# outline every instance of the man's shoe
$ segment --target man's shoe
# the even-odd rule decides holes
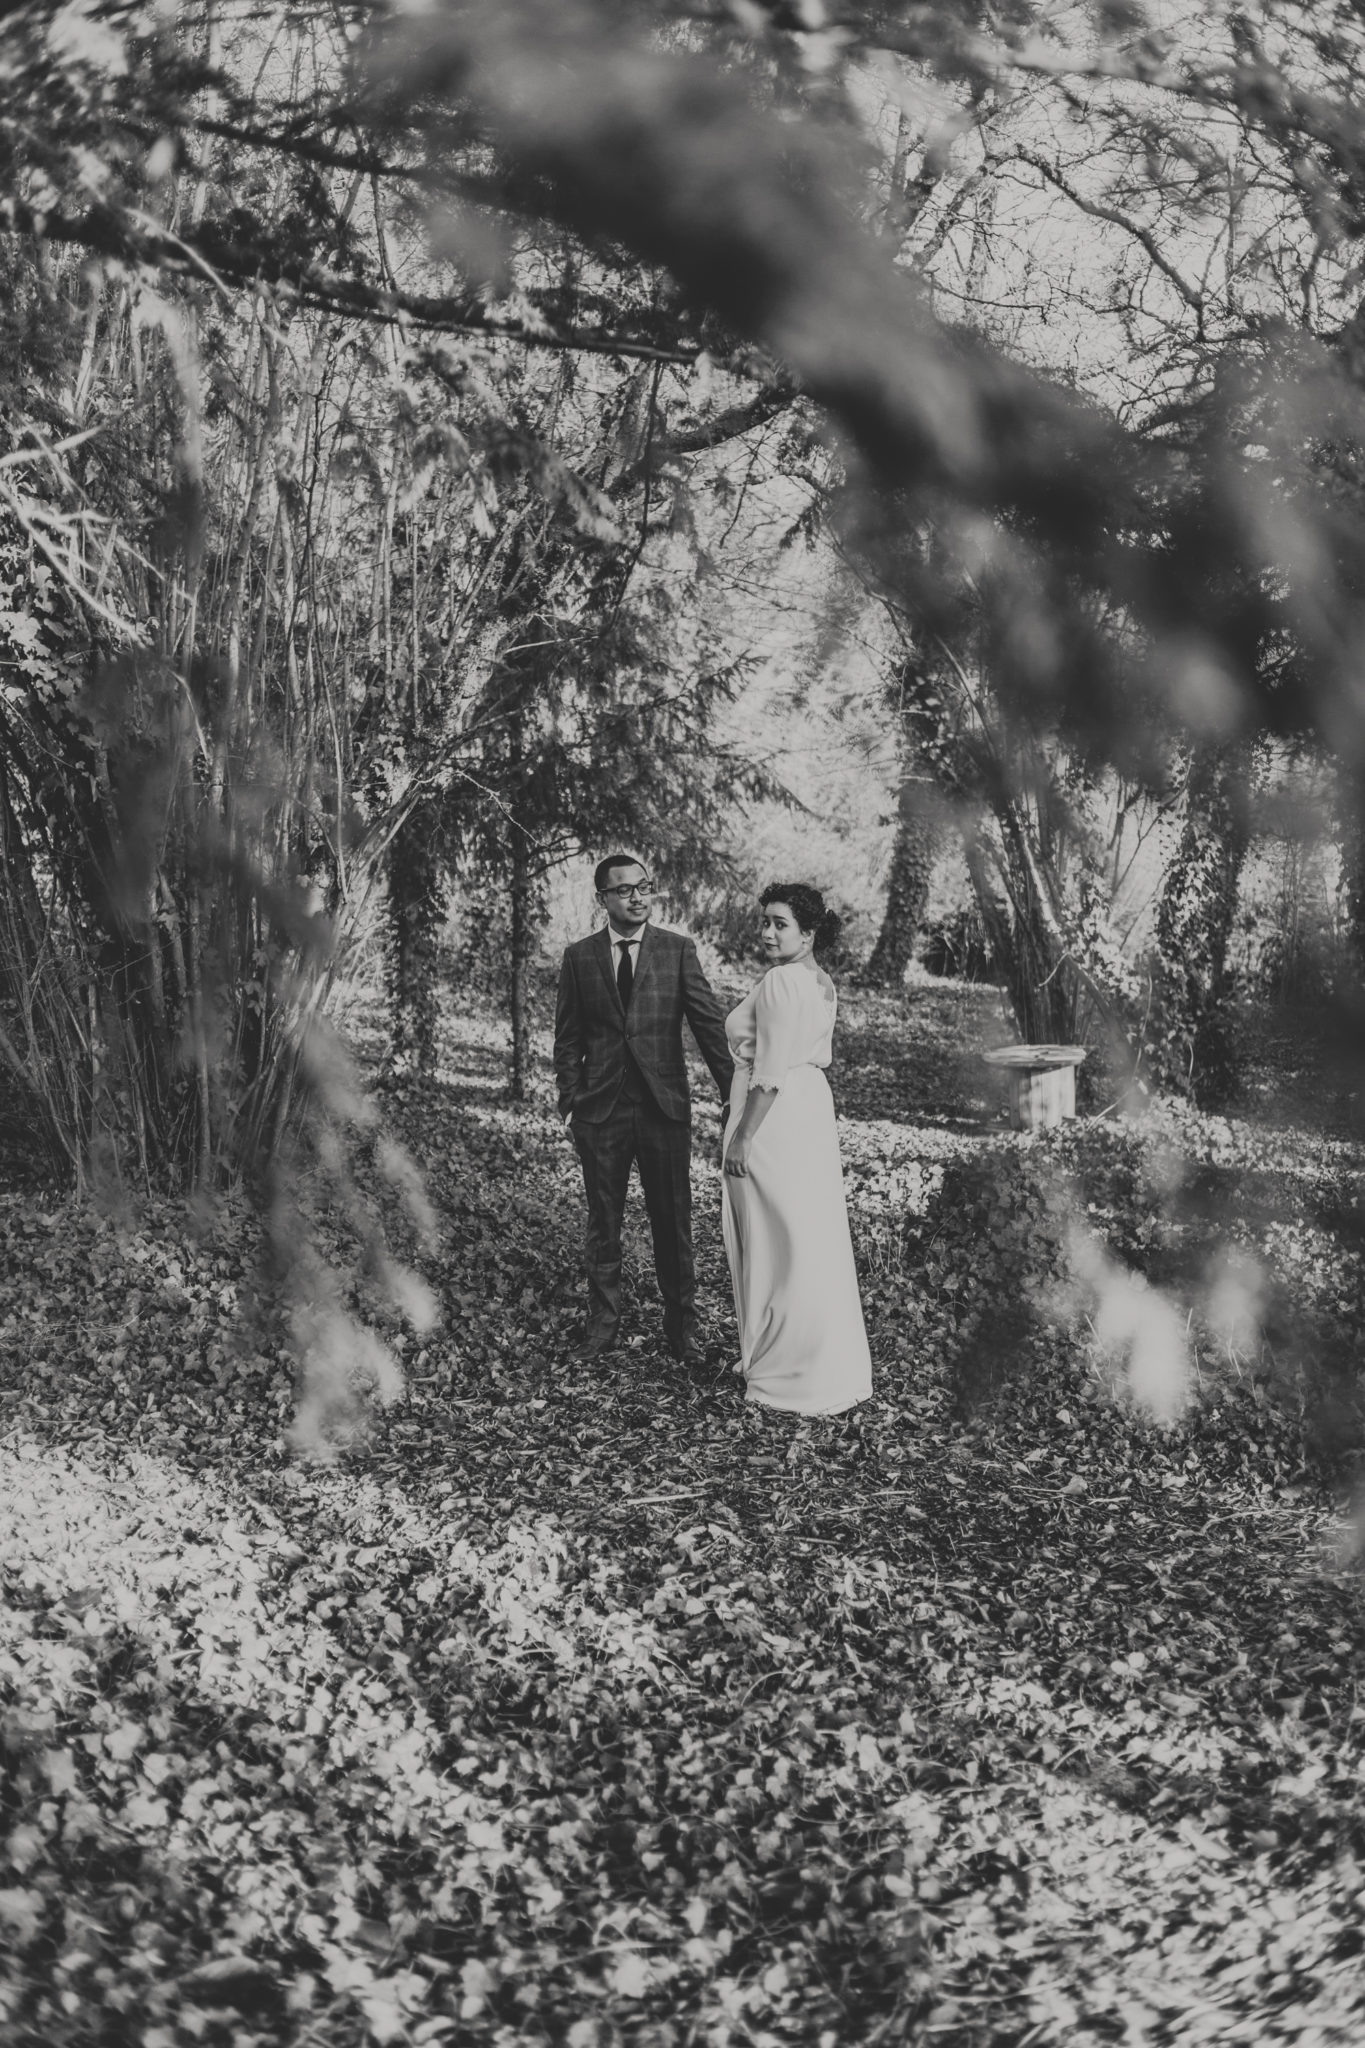
[[[699,1368],[706,1362],[704,1349],[699,1339],[693,1335],[689,1335],[679,1343],[669,1345],[670,1355],[679,1363],[688,1368]]]
[[[591,1327],[578,1354],[584,1362],[597,1359],[619,1348],[619,1325]]]

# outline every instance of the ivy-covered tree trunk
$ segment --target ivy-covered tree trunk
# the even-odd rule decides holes
[[[1325,1013],[1326,1036],[1337,1084],[1335,1112],[1343,1127],[1358,1135],[1365,1130],[1365,1092],[1361,1088],[1361,1048],[1365,1043],[1365,776],[1341,763],[1338,774],[1336,836],[1340,854],[1339,898],[1341,955],[1332,1000]]]
[[[1225,1102],[1236,1081],[1235,1057],[1229,1027],[1226,958],[1236,907],[1239,880],[1249,841],[1247,797],[1248,761],[1244,745],[1196,745],[1189,766],[1186,815],[1179,846],[1166,876],[1156,920],[1157,958],[1152,1020],[1148,1043],[1150,1074],[1161,1086],[1189,1096],[1202,1108]]]
[[[1354,980],[1365,987],[1365,778],[1340,770],[1338,836],[1341,856],[1340,897],[1342,919],[1341,928]]]
[[[517,833],[513,841],[511,887],[510,978],[509,995],[512,1043],[511,1096],[516,1103],[526,1100],[530,1066],[529,982],[536,930],[535,905],[528,844],[523,834]]]
[[[909,966],[924,913],[941,838],[941,828],[934,810],[926,804],[927,786],[921,778],[906,776],[899,789],[896,833],[889,875],[886,907],[876,944],[861,977],[870,986],[899,987]]]
[[[414,811],[395,834],[388,853],[387,944],[386,966],[391,1006],[390,1054],[395,1066],[428,1074],[435,1065],[437,1029],[437,940],[445,908],[444,878],[434,819],[424,807]]]

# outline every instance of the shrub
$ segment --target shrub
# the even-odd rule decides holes
[[[929,1204],[920,1235],[918,1263],[923,1286],[950,1301],[953,1330],[951,1360],[960,1398],[968,1405],[991,1395],[1028,1347],[1065,1309],[1073,1276],[1067,1242],[1074,1201],[1066,1175],[1059,1172],[1049,1150],[1036,1141],[1000,1140],[947,1164],[939,1189]]]
[[[1062,1329],[1085,1341],[1091,1365],[1113,1378],[1117,1342],[1130,1391],[1144,1399],[1138,1353],[1160,1352],[1167,1378],[1177,1369],[1169,1351],[1177,1329],[1206,1392],[1240,1388],[1259,1408],[1269,1403],[1297,1418],[1310,1449],[1331,1460],[1365,1442],[1359,1360],[1365,1329],[1365,1198],[1356,1175],[1325,1164],[1302,1143],[1164,1102],[1138,1118],[1067,1124],[1052,1132],[1000,1139],[950,1164],[909,1249],[924,1289],[950,1305],[952,1366],[960,1398],[967,1406],[998,1394]],[[1173,1414],[1169,1385],[1149,1405]]]
[[[922,925],[916,953],[926,971],[935,976],[976,982],[995,980],[997,971],[986,930],[974,901]]]

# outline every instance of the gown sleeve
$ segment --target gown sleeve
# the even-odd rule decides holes
[[[791,976],[780,969],[772,969],[765,976],[755,995],[755,1020],[756,1042],[749,1087],[780,1091],[790,1068],[796,1061],[802,1035],[802,1006],[800,989]]]

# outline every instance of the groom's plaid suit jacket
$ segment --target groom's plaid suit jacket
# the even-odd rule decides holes
[[[627,1049],[663,1115],[685,1123],[691,1114],[681,1028],[685,1017],[723,1098],[728,1096],[733,1069],[720,1007],[701,969],[693,941],[666,929],[646,925],[642,935],[629,1008],[623,1010],[616,980],[616,964],[609,927],[568,946],[563,957],[558,992],[554,1054],[560,1114],[590,1124],[603,1122],[610,1114],[626,1081]]]

